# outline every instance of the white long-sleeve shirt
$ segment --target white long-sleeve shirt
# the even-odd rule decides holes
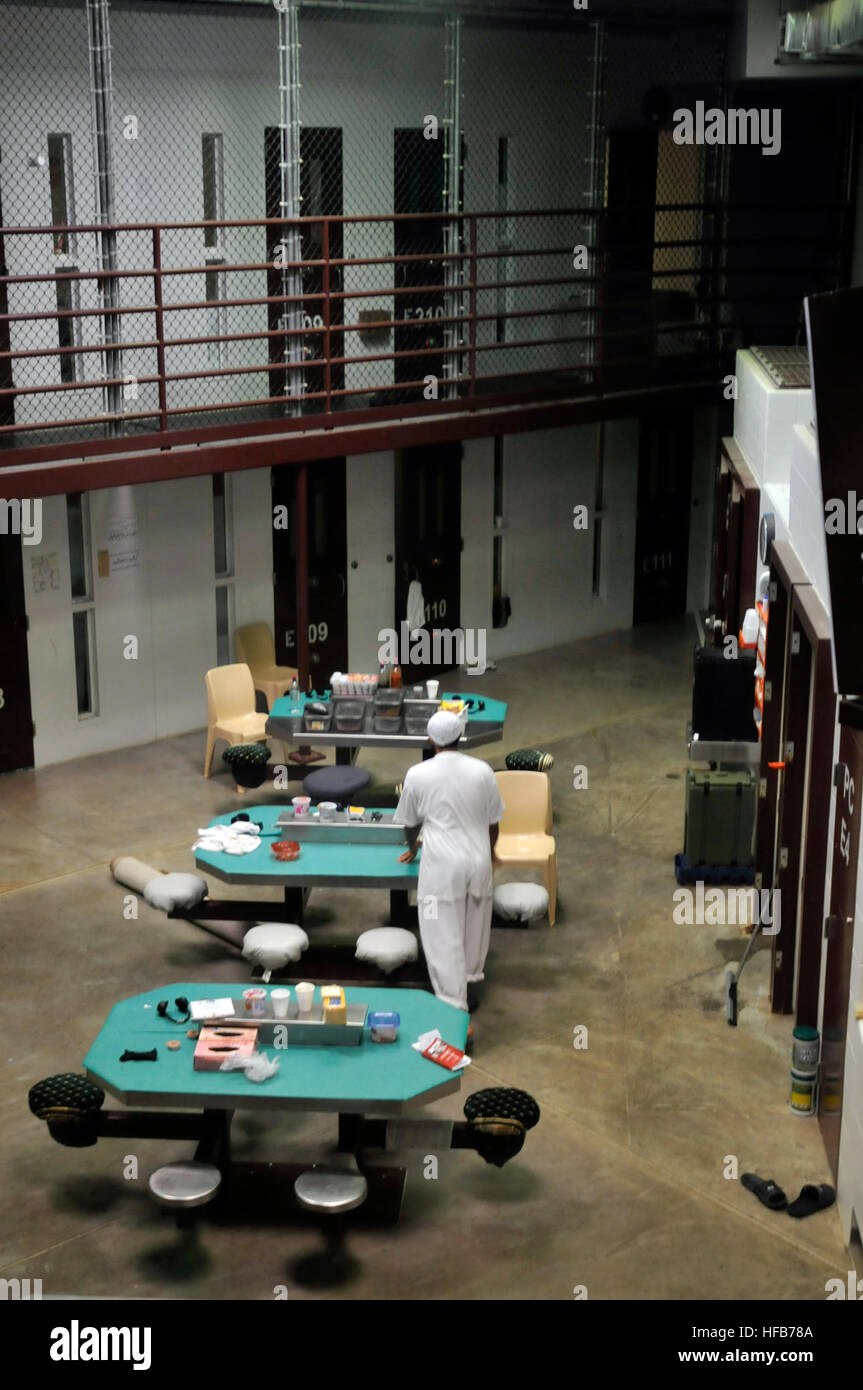
[[[455,751],[441,751],[433,758],[411,767],[406,776],[403,791],[395,815],[395,823],[406,826],[422,826],[422,848],[417,889],[421,897],[434,896],[444,901],[455,901],[466,896],[487,897],[494,891],[489,828],[501,820],[505,809],[492,769],[483,761]]]

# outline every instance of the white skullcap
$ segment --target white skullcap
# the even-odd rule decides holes
[[[464,733],[464,723],[462,717],[450,711],[438,710],[429,720],[427,727],[428,735],[438,747],[444,747],[455,742]]]

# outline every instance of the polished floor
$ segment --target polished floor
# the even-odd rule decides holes
[[[681,848],[692,633],[681,623],[585,641],[520,661],[507,660],[476,684],[510,702],[505,743],[481,751],[498,768],[508,748],[537,745],[555,754],[551,776],[560,869],[558,925],[495,930],[464,1092],[505,1084],[530,1091],[543,1111],[520,1156],[500,1170],[463,1150],[440,1153],[436,1180],[422,1152],[399,1154],[409,1173],[401,1224],[352,1231],[353,1276],[337,1286],[309,1282],[301,1259],[318,1245],[316,1230],[271,1222],[233,1227],[203,1223],[198,1250],[182,1250],[171,1220],[151,1205],[145,1185],[154,1166],[193,1151],[183,1143],[102,1140],[91,1149],[60,1148],[27,1110],[27,1088],[45,1075],[77,1068],[115,999],[185,978],[237,983],[249,979],[243,960],[218,942],[141,904],[138,921],[123,919],[123,891],[109,878],[108,860],[128,852],[166,869],[193,869],[190,842],[211,816],[241,805],[226,772],[203,781],[203,732],[0,780],[0,899],[6,972],[0,1277],[42,1278],[44,1295],[271,1299],[282,1284],[291,1299],[568,1299],[582,1286],[590,1299],[823,1300],[826,1282],[853,1267],[835,1209],[801,1222],[766,1210],[726,1172],[755,1170],[796,1195],[803,1182],[830,1181],[817,1123],[788,1111],[791,1022],[767,1011],[768,953],[757,952],[742,979],[739,1028],[729,1029],[724,1016],[724,975],[745,944],[739,927],[677,926],[673,921],[673,855]],[[316,1160],[335,1136],[328,1117],[254,1115],[234,1122],[237,1157]],[[324,936],[354,933],[385,918],[385,894],[322,891],[312,896],[311,930]],[[401,754],[361,757],[382,787],[404,775]],[[462,1099],[452,1095],[434,1109],[459,1118]],[[574,767],[586,767],[588,787],[573,788]],[[574,1048],[574,1029],[587,1028],[587,1048]]]

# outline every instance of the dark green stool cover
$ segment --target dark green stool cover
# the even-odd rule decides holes
[[[547,772],[553,766],[554,760],[552,755],[537,749],[520,749],[507,754],[505,761],[507,770],[522,770]]]

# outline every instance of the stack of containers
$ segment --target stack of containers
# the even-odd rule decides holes
[[[356,673],[346,674],[339,672],[334,672],[330,680],[333,695],[338,696],[360,697],[367,698],[374,695],[378,686],[378,679],[375,675]]]
[[[758,630],[756,654],[755,683],[755,698],[754,717],[760,740],[762,731],[765,683],[767,631],[769,618],[769,608],[767,599],[757,601],[756,610],[758,617]]]
[[[790,1108],[795,1114],[808,1115],[816,1113],[818,1100],[818,1075],[820,1042],[818,1030],[813,1027],[798,1025],[793,1031],[790,1100]]]

